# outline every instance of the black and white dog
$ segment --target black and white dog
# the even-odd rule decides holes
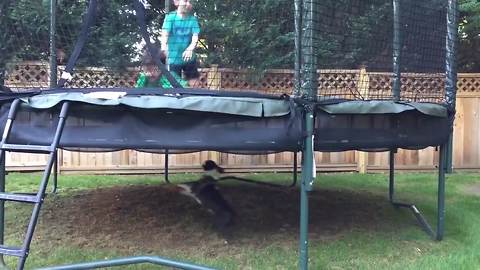
[[[228,226],[232,224],[235,213],[230,205],[221,194],[216,185],[218,179],[223,172],[224,174],[224,169],[211,160],[208,160],[202,165],[204,172],[203,176],[197,181],[179,184],[177,186],[181,194],[183,194],[192,198],[214,216],[214,225],[218,230],[223,231]]]

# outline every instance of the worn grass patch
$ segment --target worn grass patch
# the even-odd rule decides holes
[[[48,195],[42,211],[26,269],[43,266],[148,254],[181,259],[224,269],[297,269],[298,253],[299,189],[275,188],[236,182],[225,182],[220,185],[221,192],[234,208],[237,214],[234,224],[227,234],[216,232],[212,225],[210,215],[189,198],[180,196],[167,184],[163,184],[163,176],[65,176],[61,175],[59,195]],[[480,176],[476,174],[452,174],[447,179],[447,216],[445,241],[433,242],[419,227],[409,210],[391,208],[387,198],[387,174],[320,174],[315,189],[310,195],[310,226],[310,269],[475,269],[479,265],[480,235],[478,209],[480,205],[478,197],[464,193],[467,186],[480,184]],[[399,174],[397,178],[397,198],[402,201],[415,203],[434,225],[436,210],[436,176],[432,174]],[[6,232],[9,245],[19,243],[32,207],[7,202],[6,220]],[[25,192],[34,189],[40,176],[36,174],[9,174],[6,189]],[[249,174],[248,178],[285,184],[289,182],[290,174]],[[170,176],[173,182],[194,180],[195,174],[178,174]],[[159,269],[151,265],[136,265],[120,269]],[[8,263],[12,266],[16,263],[9,257]]]

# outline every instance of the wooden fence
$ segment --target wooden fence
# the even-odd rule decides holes
[[[454,132],[453,164],[455,169],[480,169],[480,74],[458,74],[457,111]],[[164,171],[165,156],[161,154],[146,153],[130,150],[102,153],[82,153],[59,150],[59,170],[65,173],[72,172],[105,173],[160,173]],[[201,152],[199,153],[170,155],[169,164],[171,171],[198,171],[202,162],[207,159],[213,159],[233,171],[291,171],[294,156],[291,152],[266,155],[240,155],[212,152]],[[271,93],[291,93],[293,86],[293,70],[270,70],[253,79],[247,72],[213,67],[208,69],[201,69],[200,87],[215,89],[255,89],[259,91]],[[320,72],[319,84],[322,89],[331,89],[332,95],[361,95],[365,77],[370,97],[386,96],[390,94],[391,75],[387,73],[370,73],[363,70],[329,70]],[[354,171],[364,168],[371,171],[388,169],[388,153],[362,153],[355,151],[328,153],[315,153],[316,165],[320,171]],[[138,69],[129,70],[122,73],[112,73],[102,68],[79,70],[70,84],[73,87],[90,87],[97,86],[108,87],[133,86]],[[440,101],[444,94],[444,82],[441,74],[407,74],[403,80],[403,92],[413,99],[423,93],[426,100]],[[28,62],[10,72],[6,84],[12,87],[48,87],[48,65]],[[433,170],[438,162],[438,152],[433,147],[417,151],[400,150],[396,156],[397,169],[410,170]],[[8,170],[41,170],[46,162],[46,156],[9,153],[6,161]]]

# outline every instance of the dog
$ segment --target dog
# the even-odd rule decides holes
[[[223,231],[232,224],[235,213],[232,207],[222,195],[216,185],[219,177],[224,171],[224,169],[211,160],[206,160],[202,166],[203,167],[204,173],[201,178],[197,181],[179,184],[177,186],[181,194],[185,195],[192,198],[209,212],[213,215],[213,220],[214,226],[218,231]]]

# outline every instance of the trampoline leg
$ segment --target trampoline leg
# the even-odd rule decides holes
[[[394,162],[395,152],[397,151],[392,150],[390,151],[389,152],[389,199],[390,203],[393,203],[394,201],[394,194],[395,190],[394,189],[394,164],[395,166]]]
[[[306,181],[302,180],[301,186],[300,211],[300,270],[308,270],[308,214],[309,216],[308,209],[308,193],[306,189]]]
[[[447,149],[447,143],[440,146],[439,160],[438,183],[437,213],[437,225],[436,240],[441,241],[443,238],[444,232],[445,210],[445,178],[446,168],[445,168]]]
[[[168,170],[169,168],[169,153],[168,149],[166,150],[165,151],[165,156],[164,171],[165,181],[166,183],[170,183],[169,178],[168,179],[169,174]]]
[[[453,173],[453,159],[452,161],[453,155],[453,135],[454,134],[450,133],[448,143],[446,147],[445,162],[445,173],[449,174]]]
[[[298,152],[293,152],[294,158],[293,178],[293,182],[289,185],[289,187],[293,187],[296,186],[297,181],[298,167]]]
[[[0,156],[0,192],[5,192],[5,178],[6,173],[5,166],[5,151],[1,151]],[[4,245],[4,236],[5,208],[4,201],[0,199],[0,245]],[[0,254],[0,268],[5,269],[7,269],[4,259],[4,258],[3,254]]]
[[[438,187],[437,226],[437,230],[436,234],[426,219],[415,205],[408,203],[396,202],[394,196],[394,151],[390,151],[390,155],[389,157],[390,163],[389,186],[389,199],[392,205],[399,208],[401,207],[410,209],[420,224],[423,230],[433,238],[437,240],[442,240],[443,236],[444,226],[444,219],[445,183],[445,169],[446,147],[446,143],[440,147],[439,169],[438,182]]]
[[[53,181],[52,193],[57,193],[58,181],[58,150],[55,154],[53,168],[53,176],[52,183]]]
[[[314,179],[313,170],[313,122],[313,113],[309,112],[306,115],[306,130],[308,135],[305,139],[303,156],[302,173],[300,195],[300,236],[299,251],[300,249],[299,268],[302,270],[308,270],[308,231],[309,215],[308,196],[308,192],[311,191]]]

